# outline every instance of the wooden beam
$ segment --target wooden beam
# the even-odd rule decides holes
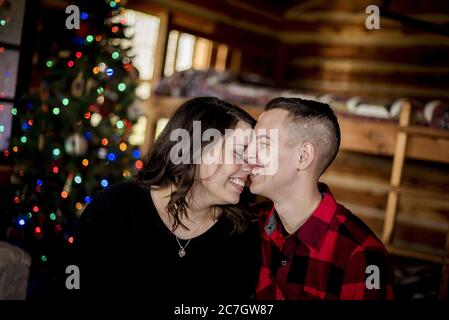
[[[449,25],[443,25],[429,22],[405,15],[387,10],[380,10],[381,16],[400,22],[404,25],[410,26],[421,30],[426,32],[443,35],[449,37]]]

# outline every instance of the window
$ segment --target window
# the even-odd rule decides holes
[[[223,72],[227,67],[229,48],[224,44],[217,43],[207,39],[186,33],[181,33],[173,29],[169,34],[166,53],[164,71],[164,76],[171,76],[174,72],[192,69],[198,70],[212,68]]]
[[[160,25],[160,17],[132,10],[126,10],[125,17],[128,27],[126,31],[126,36],[132,36],[131,45],[132,45],[133,63],[136,68],[139,72],[139,84],[136,90],[136,96],[141,99],[148,99],[151,94],[151,81],[153,80],[155,64],[156,47],[158,42],[158,38]],[[141,112],[129,138],[130,144],[137,145],[141,145],[144,143],[147,120],[143,113]]]

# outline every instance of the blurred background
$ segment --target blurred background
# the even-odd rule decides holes
[[[23,298],[36,299],[66,294],[64,268],[75,260],[78,218],[95,193],[111,184],[128,179],[143,166],[141,159],[176,108],[191,96],[215,96],[238,104],[257,118],[269,100],[278,96],[300,97],[329,103],[337,114],[342,131],[342,145],[337,159],[322,178],[331,188],[337,199],[368,224],[389,249],[395,266],[397,299],[447,299],[449,272],[449,199],[446,193],[449,187],[449,4],[446,0],[284,0],[211,1],[207,0],[107,0],[89,1],[39,0],[0,0],[0,299]]]

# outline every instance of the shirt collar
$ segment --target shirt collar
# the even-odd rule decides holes
[[[323,183],[319,183],[319,189],[324,195],[319,205],[311,215],[292,237],[295,237],[304,243],[318,250],[322,239],[326,233],[333,218],[337,207],[337,204],[327,185]],[[282,234],[282,226],[279,218],[273,206],[271,210],[269,210],[268,216],[264,224],[264,230],[267,236],[268,236],[281,248],[284,241],[284,239],[280,239]]]

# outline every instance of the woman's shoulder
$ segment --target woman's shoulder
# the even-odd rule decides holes
[[[133,181],[127,181],[112,185],[100,191],[95,195],[94,199],[98,199],[121,203],[126,202],[132,202],[143,195],[146,194],[144,189],[135,182]]]
[[[85,209],[81,217],[87,219],[92,216],[102,215],[105,217],[110,216],[114,216],[116,212],[133,212],[132,208],[142,205],[146,199],[145,198],[146,192],[143,188],[133,181],[126,181],[128,182],[123,182],[112,185],[100,191],[94,196],[92,200]]]

